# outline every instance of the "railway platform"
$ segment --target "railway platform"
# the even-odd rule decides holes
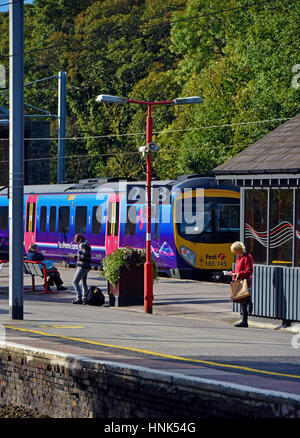
[[[242,391],[245,401],[249,396],[249,391],[268,397],[287,397],[300,406],[299,341],[299,325],[295,324],[288,328],[281,328],[281,321],[250,317],[248,329],[233,327],[240,319],[239,313],[233,313],[228,284],[173,279],[162,277],[154,284],[153,314],[145,314],[143,306],[110,307],[108,303],[107,282],[101,278],[98,271],[89,271],[88,284],[100,287],[106,296],[104,306],[100,307],[71,304],[76,295],[71,285],[75,269],[58,268],[67,290],[51,294],[40,294],[43,290],[42,278],[35,293],[26,288],[31,285],[31,277],[25,277],[24,320],[11,320],[9,315],[8,296],[8,267],[4,266],[0,274],[0,323],[2,342],[35,352],[43,352],[63,355],[68,357],[85,358],[96,363],[118,364],[128,370],[157,373],[167,378],[191,379],[196,385],[209,382],[228,391]]]

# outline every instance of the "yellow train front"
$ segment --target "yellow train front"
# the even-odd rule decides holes
[[[224,182],[218,184],[214,178],[199,178],[189,178],[173,187],[172,205],[173,215],[174,240],[177,256],[177,267],[170,270],[172,277],[203,279],[209,277],[217,280],[222,278],[222,271],[232,269],[234,257],[230,250],[231,245],[234,241],[239,240],[239,228],[240,222],[239,207],[240,201],[239,188],[230,183]]]

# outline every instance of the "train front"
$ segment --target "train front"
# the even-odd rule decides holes
[[[213,178],[202,180],[190,182],[191,188],[186,184],[176,188],[173,198],[174,235],[177,252],[177,262],[178,268],[171,273],[178,278],[204,278],[208,276],[218,279],[222,278],[222,271],[232,269],[234,257],[230,250],[231,245],[234,241],[239,240],[239,189],[233,185],[228,183],[217,184]]]

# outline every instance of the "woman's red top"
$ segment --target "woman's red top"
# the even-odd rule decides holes
[[[248,279],[248,287],[251,287],[251,283],[253,272],[253,259],[252,255],[248,252],[245,253],[245,254],[238,256],[236,263],[235,270],[231,272],[235,273],[239,273],[238,279]]]

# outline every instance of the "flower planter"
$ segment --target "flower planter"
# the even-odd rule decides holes
[[[123,267],[121,268],[120,279],[115,288],[111,283],[108,282],[109,306],[119,306],[140,305],[144,305],[144,266],[142,265],[129,270]]]

